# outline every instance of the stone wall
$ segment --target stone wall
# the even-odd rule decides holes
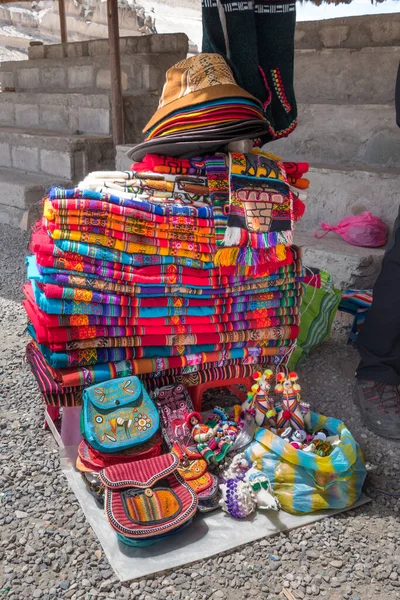
[[[38,14],[30,10],[14,8],[11,11],[11,7],[7,5],[0,5],[0,23],[7,25],[14,25],[18,29],[26,29],[34,31],[38,29],[40,22]]]
[[[76,41],[103,38],[108,38],[107,11],[107,3],[99,0],[92,0],[77,4],[72,0],[66,0],[65,4],[66,8],[66,17],[68,37],[69,41]],[[120,33],[121,37],[141,34],[136,12],[133,8],[120,8],[119,9]],[[59,36],[59,28],[58,1],[54,5],[53,11],[49,12],[44,16],[40,25],[40,32],[45,35]]]
[[[297,49],[308,49],[341,48],[358,49],[371,47],[400,46],[400,12],[391,14],[369,15],[297,23],[295,40]]]

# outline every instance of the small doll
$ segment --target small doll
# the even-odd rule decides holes
[[[293,447],[297,449],[302,449],[306,441],[307,435],[306,431],[299,429],[297,429],[293,431],[291,438],[291,442],[290,442]]]
[[[277,429],[291,427],[294,429],[305,430],[305,425],[300,402],[300,386],[297,382],[298,376],[296,372],[290,372],[287,377],[283,372],[277,374],[276,379],[278,383],[275,387],[275,392],[282,396],[282,410],[278,413],[277,420]]]
[[[252,468],[248,470],[245,476],[245,481],[247,481],[251,487],[253,497],[257,505],[257,508],[264,510],[269,510],[278,511],[280,508],[280,504],[273,492],[271,484],[267,476],[258,469],[253,466]]]
[[[259,427],[276,428],[276,412],[273,401],[269,396],[273,374],[272,370],[268,369],[262,373],[258,371],[254,372],[253,376],[256,382],[248,393],[248,398],[242,408],[246,412],[252,412],[256,423]]]
[[[225,437],[218,438],[218,432],[221,426],[219,421],[214,427],[212,427],[202,423],[201,415],[197,412],[191,412],[186,417],[186,422],[191,430],[191,435],[197,446],[198,451],[199,451],[208,464],[217,463],[221,462],[225,457],[231,447],[231,443],[227,442]]]

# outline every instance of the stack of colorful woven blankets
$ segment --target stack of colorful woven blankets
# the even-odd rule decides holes
[[[256,365],[280,364],[287,362],[298,335],[302,272],[299,250],[292,245],[293,222],[305,207],[290,187],[302,180],[308,164],[286,164],[291,180],[287,176],[283,163],[260,151],[249,154],[214,155],[197,159],[175,159],[149,154],[129,172],[97,172],[91,174],[75,189],[52,188],[44,201],[44,216],[32,234],[24,305],[30,321],[28,330],[33,339],[27,349],[27,357],[47,404],[65,406],[80,404],[83,388],[98,382],[133,374],[138,375],[149,390],[175,382],[190,386],[209,381],[250,376]]]

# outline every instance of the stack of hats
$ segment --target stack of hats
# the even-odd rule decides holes
[[[235,153],[195,159],[150,156],[127,172],[91,173],[76,190],[53,188],[45,200],[43,219],[32,235],[24,304],[30,320],[29,332],[34,340],[28,346],[27,357],[47,404],[68,406],[81,403],[82,389],[92,384],[127,375],[138,375],[149,390],[176,382],[192,385],[208,381],[250,376],[255,366],[286,363],[299,332],[299,309],[302,293],[302,268],[299,250],[291,245],[294,214],[293,196],[282,163],[261,152],[248,155]]]
[[[237,140],[255,139],[265,135],[272,129],[264,115],[261,102],[236,84],[230,68],[221,55],[204,53],[185,59],[169,69],[166,75],[166,83],[160,100],[159,107],[145,128],[146,140],[127,153],[134,160],[141,160],[147,153],[167,154],[171,156],[190,157],[207,152],[214,152]]]

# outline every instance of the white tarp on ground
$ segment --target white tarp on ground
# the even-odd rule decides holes
[[[87,519],[99,540],[111,566],[121,581],[128,581],[195,562],[235,548],[244,544],[285,531],[297,528],[343,511],[334,511],[303,516],[295,516],[281,511],[277,513],[268,513],[257,512],[254,517],[239,521],[220,511],[213,512],[204,517],[199,515],[187,529],[163,542],[144,548],[131,548],[119,543],[105,516],[104,512],[87,490],[79,472],[73,466],[77,451],[75,447],[61,448],[61,466],[71,488],[78,500]],[[359,506],[369,501],[365,496],[354,507]]]

